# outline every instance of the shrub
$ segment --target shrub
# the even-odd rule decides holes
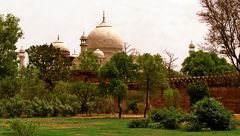
[[[76,114],[75,113],[73,107],[67,104],[63,105],[60,106],[61,111],[60,109],[60,114],[65,117],[65,116],[70,115],[72,116]]]
[[[18,117],[22,114],[23,108],[23,101],[19,96],[15,96],[15,97],[10,98],[10,100],[7,100],[5,104],[5,109],[8,116],[9,117]]]
[[[193,107],[193,113],[197,118],[200,123],[205,124],[207,125],[205,126],[211,128],[211,130],[229,130],[233,128],[234,127],[233,118],[233,113],[225,109],[223,105],[219,102],[212,98],[204,98],[204,99],[196,103]]]
[[[30,122],[23,121],[18,119],[14,119],[16,120],[11,120],[10,122],[10,126],[13,131],[15,132],[16,136],[36,136],[36,126],[34,125]]]
[[[181,98],[180,94],[178,90],[169,88],[169,89],[164,90],[164,95],[163,93],[165,103],[167,107],[175,107],[175,108],[179,107],[180,102],[180,98]]]
[[[147,128],[149,124],[150,120],[149,122],[149,119],[143,119],[139,120],[132,120],[128,123],[128,127],[131,128]]]
[[[202,127],[203,129],[203,124],[200,123],[196,117],[197,116],[191,115],[193,114],[188,114],[188,115],[184,117],[183,122],[180,123],[180,128],[184,129],[188,131],[201,131]]]
[[[204,82],[198,81],[199,82],[192,83],[187,86],[187,92],[190,98],[190,102],[192,106],[193,105],[198,101],[204,98],[205,97],[209,97],[208,87],[207,86]]]
[[[183,118],[187,115],[186,114],[172,107],[170,108],[166,108],[159,110],[154,110],[150,112],[149,117],[153,122],[160,122],[164,128],[171,129],[175,129],[179,127],[179,123],[185,119]]]
[[[137,101],[133,100],[129,102],[128,105],[128,110],[132,111],[133,114],[137,114],[138,110],[138,108]]]
[[[154,123],[149,123],[148,127],[151,128],[155,129],[159,129],[163,128],[163,125],[159,122],[152,122]]]
[[[35,97],[32,102],[32,106],[33,114],[34,117],[45,117],[52,114],[53,110],[53,109],[52,105],[48,104],[50,103],[45,100],[41,100],[36,97]]]

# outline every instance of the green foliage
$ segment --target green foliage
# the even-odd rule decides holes
[[[132,120],[128,123],[128,127],[131,128],[147,128],[149,124],[150,121],[147,119],[140,119],[142,120],[139,119],[137,120]]]
[[[145,101],[146,101],[144,113],[144,117],[146,117],[146,114],[148,109],[149,103],[148,105],[149,96],[149,92],[153,90],[156,85],[168,86],[167,85],[167,83],[165,79],[166,75],[166,69],[164,65],[163,61],[160,55],[155,55],[153,56],[147,53],[146,53],[141,56],[138,57],[137,62],[139,66],[140,71],[139,72],[139,80],[144,89],[145,91],[146,89],[146,96]]]
[[[39,79],[39,70],[32,68],[34,69],[28,68],[24,68],[26,69],[23,69],[22,68],[20,77],[21,81],[21,86],[20,97],[21,95],[24,99],[31,100],[35,97],[42,98],[46,97],[48,91],[49,90],[45,89],[45,85],[44,81]]]
[[[6,16],[2,15],[0,15],[0,72],[0,80],[2,80],[2,78],[9,77],[9,76],[12,77],[16,76],[18,64],[17,57],[17,53],[15,52],[16,48],[16,45],[15,45],[19,38],[22,38],[23,34],[23,33],[19,25],[19,23],[20,19],[11,14],[7,14]]]
[[[164,94],[163,95],[165,103],[167,107],[175,107],[175,108],[179,107],[181,97],[179,91],[175,89],[167,88],[169,89],[164,90]]]
[[[233,120],[233,113],[224,108],[223,104],[222,104],[214,99],[212,98],[205,98],[202,100],[197,102],[193,107],[193,113],[197,118],[198,121],[202,124],[207,125],[204,127],[209,128],[211,128],[211,130],[229,130],[233,128],[234,127]]]
[[[9,117],[19,117],[22,113],[24,104],[23,100],[18,96],[14,96],[16,97],[13,97],[6,101],[5,105],[5,109],[8,116]]]
[[[204,76],[211,75],[222,74],[228,72],[234,72],[234,67],[228,63],[227,62],[224,58],[219,58],[216,53],[211,52],[211,53],[200,51],[196,51],[198,52],[193,52],[190,56],[186,58],[182,64],[182,68],[181,71],[185,74],[192,76]]]
[[[98,71],[100,67],[100,62],[99,64],[97,56],[93,54],[93,52],[86,51],[86,52],[81,53],[79,57],[80,63],[79,67],[81,69],[79,70],[85,71],[98,72]]]
[[[128,110],[132,111],[133,114],[137,114],[138,112],[138,108],[137,101],[135,100],[133,100],[129,102],[128,105]]]
[[[32,104],[32,108],[31,106],[32,110],[32,113],[34,117],[46,117],[52,114],[53,113],[53,109],[52,105],[51,105],[45,100],[40,100],[39,98],[35,97],[31,102]]]
[[[105,64],[100,70],[99,75],[101,81],[98,87],[102,96],[109,96],[109,95],[113,96],[117,99],[119,111],[119,119],[121,116],[121,111],[122,111],[120,103],[122,103],[121,102],[127,94],[127,83],[128,83],[130,79],[132,79],[136,72],[136,66],[133,62],[132,58],[127,55],[127,54],[123,52],[119,52],[112,57],[110,61]]]
[[[44,80],[48,88],[52,90],[54,87],[57,81],[63,80],[63,81],[68,79],[70,73],[70,69],[69,66],[71,65],[69,57],[68,57],[59,50],[51,45],[50,46],[45,44],[43,45],[39,45],[31,46],[27,51],[29,58],[29,67],[37,68],[40,71],[39,76],[40,79]]]
[[[81,81],[79,82],[72,83],[72,86],[70,90],[72,94],[76,95],[76,96],[81,108],[81,111],[86,113],[87,115],[91,107],[90,102],[94,101],[96,97],[97,91],[97,86],[94,84],[82,82]]]
[[[115,83],[116,81],[115,86],[113,92],[113,96],[117,98],[118,105],[119,111],[119,118],[121,118],[122,108],[120,104],[121,102],[127,95],[128,86],[122,81],[120,80],[116,80]]]
[[[192,83],[187,86],[187,92],[190,98],[190,102],[192,106],[193,105],[198,101],[204,98],[205,97],[209,97],[209,93],[207,85],[203,82],[199,81],[198,82]]]
[[[10,128],[14,131],[16,136],[36,136],[37,134],[37,127],[31,122],[23,121],[19,119],[13,119],[15,120],[11,120],[10,123]]]
[[[186,114],[172,107],[170,108],[166,108],[158,110],[152,110],[149,114],[149,119],[154,122],[158,122],[161,123],[164,128],[170,129],[174,129],[179,128],[179,125],[182,120],[184,120],[184,118],[186,115]]]
[[[0,79],[0,99],[6,98],[4,99],[10,99],[10,98],[15,96],[20,90],[21,88],[20,84],[19,79],[11,77],[7,77]]]

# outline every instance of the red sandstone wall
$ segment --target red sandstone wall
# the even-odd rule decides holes
[[[210,95],[215,98],[222,103],[226,108],[235,112],[236,113],[240,113],[240,88],[226,87],[211,87],[209,91],[210,91]],[[187,93],[185,88],[179,88],[180,94],[181,95],[180,106],[183,110],[188,111],[190,110],[190,106],[189,97]],[[163,91],[159,91],[158,94],[158,96],[154,96],[150,97],[150,101],[152,108],[162,108],[165,106],[164,101],[163,95]]]

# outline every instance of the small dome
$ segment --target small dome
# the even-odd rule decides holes
[[[25,51],[22,47],[19,51],[19,53],[25,53]]]
[[[99,58],[97,59],[104,59],[105,57],[104,53],[99,49],[97,49],[93,52],[94,54],[95,55]]]
[[[53,47],[61,49],[59,50],[62,51],[69,52],[69,51],[66,44],[63,42],[59,40],[59,36],[58,35],[57,41],[56,41],[52,43]]]
[[[189,48],[193,48],[191,49],[195,48],[195,46],[192,42],[191,40],[191,44],[190,42]]]

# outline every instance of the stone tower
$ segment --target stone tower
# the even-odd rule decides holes
[[[84,52],[88,51],[87,50],[87,36],[86,38],[84,31],[83,34],[80,39],[81,41],[80,48],[81,46],[81,53]]]
[[[21,48],[18,55],[20,61],[19,66],[19,68],[20,70],[24,68],[25,67],[24,63],[25,57],[25,50],[22,48]]]

